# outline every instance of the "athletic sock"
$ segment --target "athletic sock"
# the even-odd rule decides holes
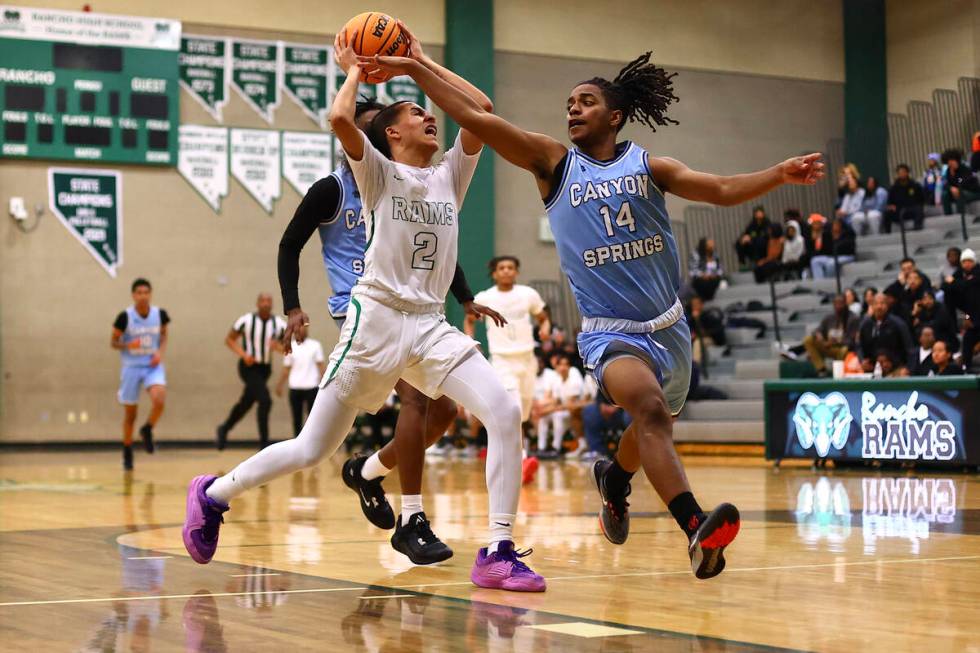
[[[230,499],[242,493],[246,489],[234,478],[235,474],[234,469],[232,472],[216,479],[212,483],[205,492],[208,497],[224,505],[228,505]]]
[[[621,467],[617,460],[614,459],[607,469],[604,476],[604,483],[605,489],[608,494],[619,495],[623,493],[635,473],[627,471]]]
[[[419,494],[415,495],[402,495],[401,500],[401,522],[403,526],[407,526],[412,516],[418,513],[423,512],[422,495]]]
[[[693,535],[706,516],[690,491],[686,491],[678,495],[668,504],[668,508],[677,523],[689,538]]]
[[[384,465],[380,460],[379,453],[375,451],[365,462],[362,468],[361,475],[364,480],[370,480],[387,475],[391,470]]]
[[[516,518],[514,514],[494,513],[489,515],[489,521],[490,541],[488,547],[488,554],[497,551],[498,544],[503,541],[513,541],[513,524]]]

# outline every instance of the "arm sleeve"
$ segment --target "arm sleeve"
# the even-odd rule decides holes
[[[321,223],[335,218],[341,205],[341,187],[336,177],[332,175],[316,182],[309,190],[297,208],[280,241],[278,255],[278,275],[285,313],[300,306],[298,289],[299,275],[299,259],[302,249]]]
[[[366,135],[362,133],[363,145],[363,154],[361,160],[353,160],[348,155],[347,159],[350,166],[360,193],[363,207],[366,212],[374,209],[384,192],[389,170],[395,166],[372,145]]]
[[[161,308],[160,313],[161,325],[166,326],[171,320],[166,310]]]
[[[451,292],[457,301],[461,305],[474,300],[474,295],[465,277],[462,267],[457,263],[455,273],[450,288]]]
[[[126,311],[121,311],[117,316],[113,324],[114,328],[120,331],[125,331],[127,327],[128,323],[128,316]]]
[[[454,146],[445,154],[445,162],[449,167],[458,211],[462,208],[466,194],[483,150],[471,155],[465,153],[462,146],[460,133],[457,134]]]
[[[250,314],[244,314],[237,319],[234,323],[232,329],[240,334],[244,330],[246,323],[250,316]]]
[[[545,303],[536,289],[530,288],[529,297],[529,311],[532,316],[537,317],[542,313],[545,307]]]

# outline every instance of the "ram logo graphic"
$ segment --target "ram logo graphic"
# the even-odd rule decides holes
[[[799,443],[805,450],[815,446],[818,456],[825,457],[829,452],[832,444],[835,449],[840,450],[846,445],[852,420],[853,420],[847,400],[841,392],[832,392],[822,399],[815,394],[806,391],[798,400],[793,418]]]

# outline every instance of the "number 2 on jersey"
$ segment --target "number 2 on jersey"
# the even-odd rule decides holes
[[[435,261],[434,258],[437,250],[438,242],[437,234],[429,232],[420,232],[415,235],[414,242],[416,248],[413,253],[412,266],[414,269],[427,270],[433,270]]]
[[[631,232],[635,232],[636,228],[634,220],[629,202],[623,202],[618,211],[615,218],[615,225],[621,227],[626,227]],[[611,238],[614,236],[613,220],[611,211],[609,205],[604,205],[600,208],[600,212],[603,217],[607,236]]]

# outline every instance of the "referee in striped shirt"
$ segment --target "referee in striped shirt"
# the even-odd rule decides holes
[[[284,333],[286,322],[280,317],[272,314],[273,298],[268,292],[258,295],[256,312],[246,313],[237,319],[225,339],[225,344],[239,357],[238,373],[245,386],[240,399],[232,408],[226,420],[216,428],[216,443],[219,450],[224,449],[228,434],[257,402],[257,420],[261,449],[269,444],[269,417],[272,401],[267,382],[271,374],[271,359],[274,348]]]

